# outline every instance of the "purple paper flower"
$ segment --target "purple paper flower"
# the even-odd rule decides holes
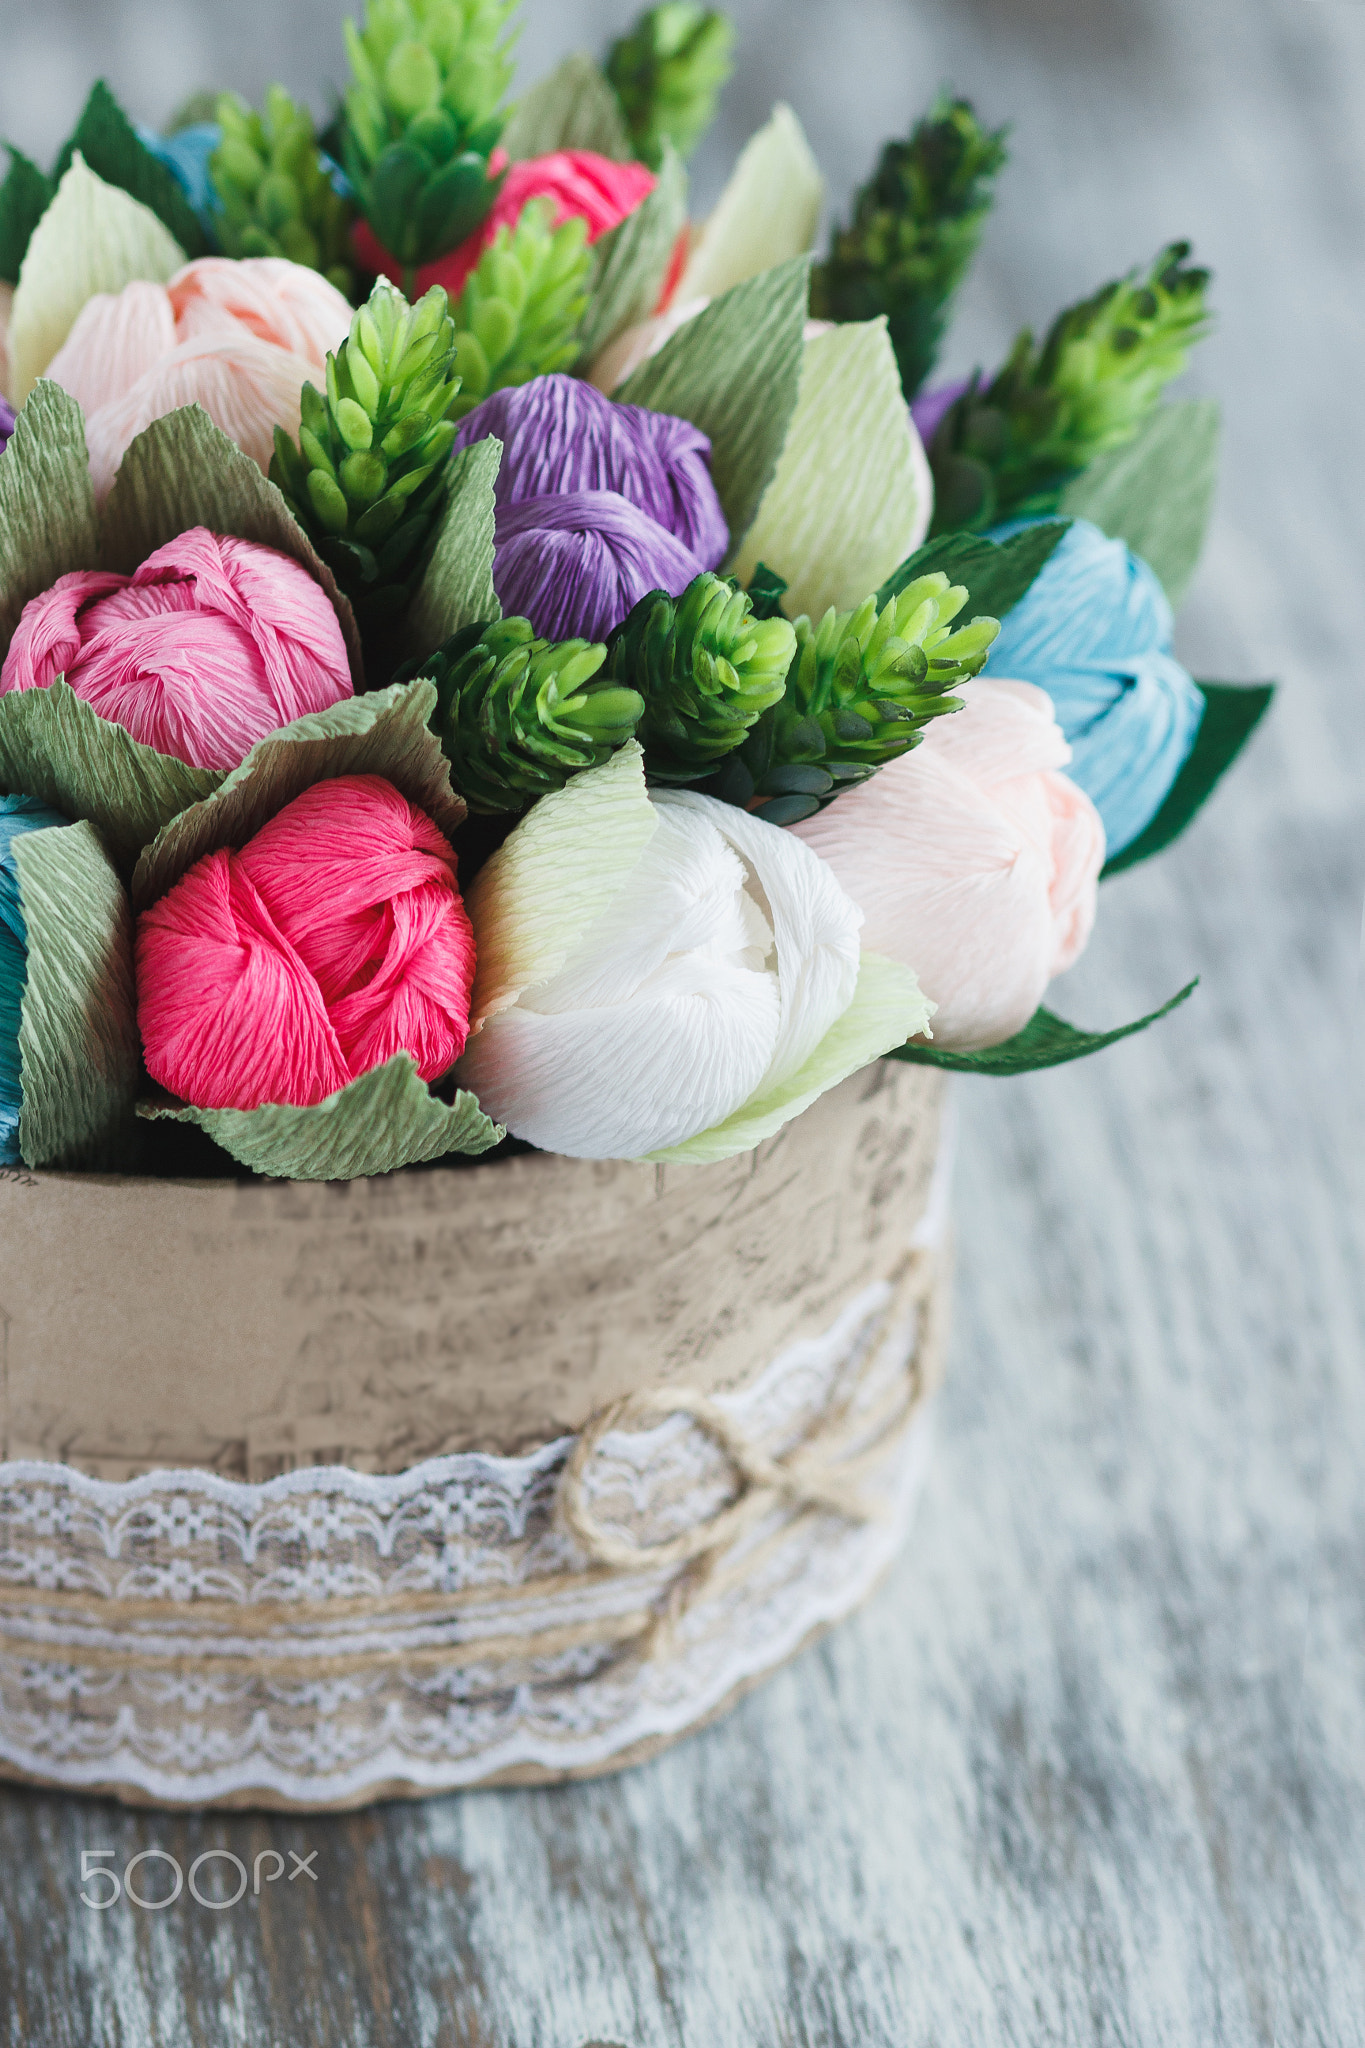
[[[8,401],[0,396],[0,453],[4,450],[14,430],[17,416]]]
[[[582,490],[537,496],[498,506],[495,531],[494,587],[504,612],[529,619],[537,634],[548,639],[604,639],[643,595],[660,588],[677,597],[708,565],[658,522],[614,490]]]
[[[921,440],[926,449],[930,446],[938,427],[947,411],[968,388],[972,380],[966,377],[948,385],[940,386],[920,394],[911,403],[912,418]]]

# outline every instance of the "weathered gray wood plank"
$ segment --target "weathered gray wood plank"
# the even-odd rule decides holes
[[[169,1820],[21,1793],[0,1799],[0,2043],[42,2044],[558,2048],[605,2040],[640,2048],[966,2048],[966,2044],[1331,2044],[1365,2043],[1365,1612],[1360,1471],[1365,1468],[1365,1223],[1357,980],[1365,853],[1365,423],[1357,397],[1365,269],[1365,9],[1354,0],[923,1],[737,0],[747,64],[700,180],[713,191],[725,156],[780,93],[795,103],[841,195],[861,171],[869,138],[905,122],[946,76],[1015,125],[1014,166],[946,366],[996,356],[1011,331],[1187,230],[1218,269],[1222,324],[1192,380],[1227,403],[1227,466],[1214,538],[1181,627],[1184,651],[1204,674],[1285,679],[1279,714],[1217,806],[1167,859],[1108,884],[1101,930],[1058,1005],[1087,1024],[1133,1015],[1202,970],[1200,996],[1161,1029],[1082,1068],[961,1090],[960,1306],[937,1463],[910,1551],[873,1605],[716,1729],[631,1776],[565,1791],[483,1795],[333,1821]],[[7,0],[0,112],[19,142],[38,143],[98,64],[146,115],[209,74],[255,89],[275,69],[319,97],[341,6],[26,6]],[[317,1873],[216,1917],[182,1900],[162,1916],[77,1904],[81,1848],[165,1846],[186,1861],[206,1845],[317,1853]],[[522,47],[542,62],[601,35],[626,9],[535,0]]]

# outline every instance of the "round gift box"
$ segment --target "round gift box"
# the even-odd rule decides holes
[[[757,1151],[715,1166],[662,1168],[528,1155],[327,1185],[8,1172],[0,1177],[0,1775],[148,1803],[322,1809],[466,1787],[586,1776],[639,1759],[709,1719],[865,1597],[896,1553],[922,1472],[946,1287],[942,1079],[929,1069],[884,1061],[841,1085]]]

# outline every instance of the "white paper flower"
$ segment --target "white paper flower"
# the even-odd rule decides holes
[[[857,1068],[925,1029],[931,1011],[909,969],[859,953],[859,914],[823,862],[789,834],[713,799],[686,790],[645,792],[641,750],[634,743],[537,804],[480,873],[467,896],[479,953],[471,1039],[455,1074],[490,1115],[539,1148],[580,1157],[713,1161],[752,1147]]]

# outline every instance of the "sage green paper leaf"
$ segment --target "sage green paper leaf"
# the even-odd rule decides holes
[[[976,535],[954,531],[929,541],[897,568],[876,593],[879,609],[920,576],[938,571],[947,574],[951,583],[965,585],[969,594],[968,613],[1001,619],[1024,596],[1066,532],[1068,522],[1063,519],[1024,529],[1000,543]]]
[[[93,86],[76,128],[61,153],[51,177],[59,182],[79,150],[90,169],[108,184],[126,192],[154,213],[191,259],[209,253],[211,245],[178,179],[143,143],[105,82],[99,79]]]
[[[778,465],[798,399],[809,285],[809,258],[799,256],[725,292],[675,333],[614,392],[613,399],[686,418],[711,437],[712,475],[730,529],[731,555],[739,549]]]
[[[61,387],[44,379],[36,385],[18,415],[15,430],[0,462],[0,657],[7,651],[25,604],[68,572],[95,567],[99,559],[99,531],[91,484],[81,408]]]
[[[87,819],[97,825],[121,869],[130,871],[141,851],[177,813],[208,796],[224,779],[224,771],[196,768],[138,743],[124,728],[102,718],[60,678],[49,687],[0,693],[0,790],[32,795],[73,819]]]
[[[138,913],[160,898],[197,860],[224,847],[241,847],[289,802],[319,781],[346,775],[373,774],[387,779],[450,836],[464,820],[465,804],[452,790],[448,763],[428,723],[438,699],[434,684],[422,679],[344,700],[318,713],[307,714],[258,742],[239,767],[220,779],[218,787],[168,820],[137,863],[131,892]]]
[[[1202,682],[1196,684],[1205,699],[1205,709],[1193,747],[1158,812],[1142,833],[1105,863],[1102,880],[1160,852],[1185,830],[1245,745],[1268,708],[1275,692],[1275,684],[1244,685]]]
[[[354,690],[365,688],[360,643],[352,608],[276,488],[246,454],[218,428],[201,407],[194,403],[156,419],[133,440],[124,456],[102,512],[103,566],[130,575],[148,555],[195,525],[271,547],[298,561],[318,582],[336,610],[347,647]]]
[[[127,896],[95,828],[85,821],[19,835],[13,843],[28,950],[19,1042],[22,1088],[19,1149],[27,1166],[95,1169],[123,1163],[128,1148],[142,1064],[136,1017],[131,918]]]
[[[448,496],[437,530],[432,554],[408,611],[404,634],[411,652],[420,661],[465,625],[498,620],[503,614],[493,586],[495,507],[494,487],[502,454],[502,442],[491,436],[456,452],[450,463]]]
[[[813,247],[824,199],[824,180],[802,129],[791,107],[778,103],[767,124],[747,142],[714,209],[696,240],[675,297],[678,305],[702,296],[714,297],[786,260],[804,255]]]
[[[966,1073],[1006,1077],[1063,1064],[1089,1055],[1147,1028],[1185,1002],[1199,985],[1197,977],[1159,1009],[1127,1025],[1102,1033],[1083,1032],[1041,1006],[1022,1030],[999,1045],[972,1053],[954,1053],[928,1045],[908,1044],[891,1053],[887,1057]]]
[[[761,560],[778,566],[789,587],[784,605],[791,617],[806,614],[817,622],[829,607],[851,611],[891,572],[928,525],[933,491],[929,470],[913,434],[885,317],[864,323],[846,323],[805,343],[798,398],[778,465],[735,562],[735,575],[747,586]]]
[[[85,303],[97,293],[118,293],[130,282],[142,280],[164,283],[186,263],[184,251],[149,208],[94,175],[78,152],[32,235],[22,266],[12,308],[8,339],[11,402],[22,402],[60,349]]]
[[[679,236],[687,218],[687,174],[678,153],[666,142],[656,186],[629,215],[594,244],[589,306],[579,331],[580,364],[585,365],[624,331],[649,317],[657,306]]]
[[[564,150],[590,150],[621,163],[632,159],[633,151],[618,98],[599,66],[584,52],[567,56],[556,70],[533,86],[512,111],[502,135],[502,145],[513,162]]]
[[[400,1053],[314,1106],[267,1105],[252,1111],[204,1108],[146,1100],[138,1105],[139,1116],[195,1123],[241,1164],[263,1175],[298,1181],[343,1181],[383,1174],[457,1153],[469,1155],[485,1152],[501,1141],[506,1132],[485,1116],[472,1093],[458,1091],[449,1105],[432,1094],[407,1053]]]
[[[1065,488],[1058,510],[1065,516],[1087,518],[1112,538],[1121,539],[1154,569],[1173,605],[1178,604],[1192,577],[1202,549],[1216,489],[1221,416],[1215,401],[1199,399],[1157,407],[1131,443],[1099,458]]]

